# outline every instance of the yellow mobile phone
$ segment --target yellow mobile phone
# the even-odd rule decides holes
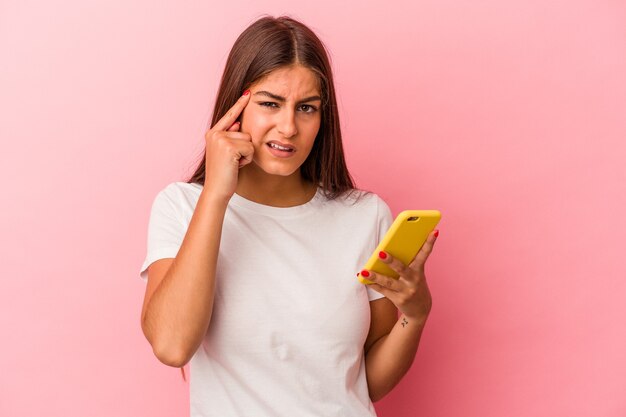
[[[376,272],[396,279],[399,275],[393,270],[378,257],[379,251],[384,251],[399,260],[405,265],[409,264],[417,254],[429,235],[438,223],[441,217],[441,213],[436,210],[405,210],[398,215],[383,238],[378,245],[363,268],[364,269]],[[359,273],[358,277],[359,281],[365,284],[374,283],[366,279]]]

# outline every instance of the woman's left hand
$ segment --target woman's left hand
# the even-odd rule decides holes
[[[385,252],[379,252],[379,259],[400,275],[397,279],[370,271],[362,270],[361,275],[368,280],[372,281],[371,287],[385,296],[408,318],[412,318],[420,320],[425,320],[430,312],[432,305],[431,295],[426,280],[424,269],[425,263],[431,253],[439,232],[435,229],[428,237],[426,241],[414,259],[406,267],[402,262]]]

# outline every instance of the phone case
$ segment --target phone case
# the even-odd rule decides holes
[[[398,214],[398,215],[383,238],[378,245],[363,268],[364,269],[376,272],[390,277],[397,278],[398,274],[393,270],[378,257],[379,251],[385,251],[395,258],[400,260],[404,265],[408,265],[417,254],[427,238],[429,234],[437,225],[441,217],[441,213],[436,210],[406,210]],[[358,275],[358,280],[365,284],[369,284],[374,283],[361,276],[360,271]]]

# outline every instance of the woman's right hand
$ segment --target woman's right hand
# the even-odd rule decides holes
[[[251,137],[248,133],[240,132],[240,123],[237,119],[250,100],[250,93],[248,89],[218,122],[205,134],[206,146],[204,191],[208,192],[214,197],[227,200],[233,195],[236,189],[239,169],[252,161],[254,150]]]

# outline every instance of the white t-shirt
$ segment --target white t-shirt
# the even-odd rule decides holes
[[[207,334],[190,362],[190,408],[192,417],[214,417],[247,416],[262,417],[377,416],[369,396],[365,373],[364,346],[370,323],[370,301],[380,298],[382,294],[359,282],[356,276],[393,221],[389,206],[374,193],[364,194],[356,203],[354,197],[327,200],[320,187],[313,199],[302,205],[284,208],[262,205],[234,194],[226,209],[217,264],[214,306]],[[173,182],[158,193],[152,206],[148,230],[147,255],[140,271],[141,278],[147,281],[147,267],[158,259],[176,257],[202,189],[200,184]]]

